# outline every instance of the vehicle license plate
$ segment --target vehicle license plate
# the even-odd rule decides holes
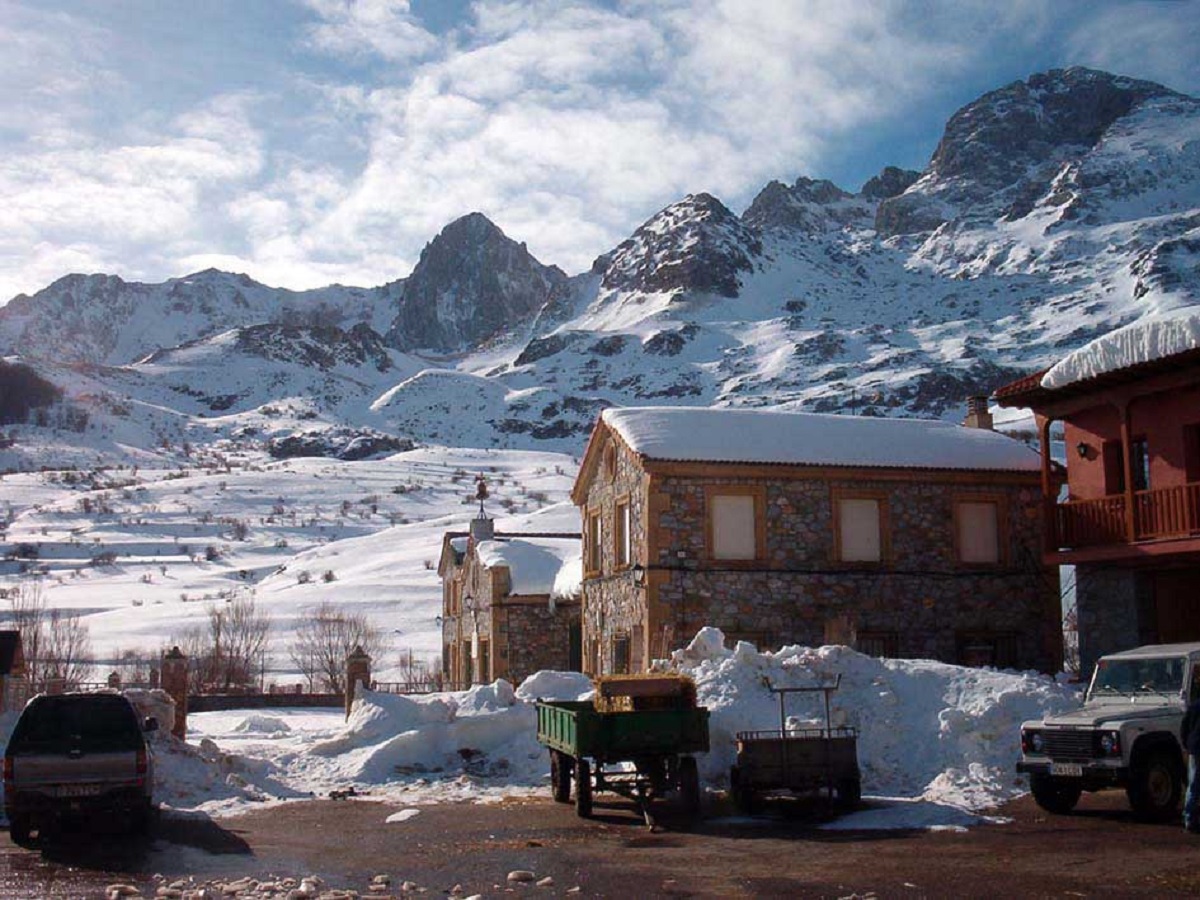
[[[1081,764],[1063,763],[1052,763],[1050,769],[1051,776],[1082,777],[1083,773],[1083,768]]]
[[[85,797],[98,795],[101,791],[101,786],[92,784],[81,784],[79,785],[64,785],[59,787],[56,792],[59,797]]]

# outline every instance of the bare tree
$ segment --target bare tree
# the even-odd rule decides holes
[[[210,606],[207,615],[207,629],[193,625],[171,639],[189,659],[189,690],[198,693],[247,689],[257,682],[264,666],[271,619],[266,613],[258,610],[252,597],[246,596],[234,599],[223,605]]]
[[[329,601],[322,601],[297,628],[290,650],[291,660],[308,682],[310,690],[318,685],[325,690],[336,694],[345,690],[346,657],[357,647],[361,647],[369,656],[378,659],[384,647],[382,632],[368,620],[365,614],[347,611]]]
[[[54,680],[61,682],[66,690],[76,690],[90,675],[93,663],[89,630],[82,622],[79,613],[53,609],[46,618],[43,660],[44,677],[47,681]]]
[[[20,634],[27,675],[31,689],[43,692],[51,681],[59,681],[66,690],[77,688],[89,675],[93,665],[89,632],[78,613],[58,609],[48,610],[42,583],[38,580],[23,581],[9,592],[10,618],[13,626]]]

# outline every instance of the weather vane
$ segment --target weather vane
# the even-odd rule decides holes
[[[475,477],[476,489],[475,498],[479,503],[479,519],[486,518],[484,507],[484,501],[488,498],[489,494],[486,480],[483,474],[481,473]]]

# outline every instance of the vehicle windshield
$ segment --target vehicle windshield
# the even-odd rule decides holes
[[[1179,696],[1183,688],[1184,657],[1170,657],[1147,659],[1102,659],[1098,662],[1087,699],[1100,699],[1116,695],[1131,696],[1142,694],[1155,694]]]

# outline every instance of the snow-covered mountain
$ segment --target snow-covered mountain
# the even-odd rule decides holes
[[[653,216],[584,273],[571,277],[537,260],[478,212],[451,223],[427,246],[411,276],[383,286],[294,292],[267,288],[244,276],[210,271],[156,285],[131,284],[113,276],[69,276],[0,310],[0,353],[18,356],[66,392],[62,405],[87,413],[85,430],[58,442],[120,456],[122,446],[157,453],[166,442],[280,441],[290,433],[381,434],[458,446],[538,447],[578,453],[598,410],[610,404],[669,403],[764,406],[888,415],[959,416],[964,398],[1041,367],[1100,333],[1152,313],[1200,301],[1200,101],[1152,83],[1076,68],[1051,71],[989,93],[955,113],[924,172],[887,168],[855,193],[823,180],[771,181],[740,216],[710,194],[689,195]],[[29,466],[33,456],[20,450],[38,426],[7,424],[19,432],[14,446],[0,452],[0,465]],[[156,430],[136,436],[141,409]]]

